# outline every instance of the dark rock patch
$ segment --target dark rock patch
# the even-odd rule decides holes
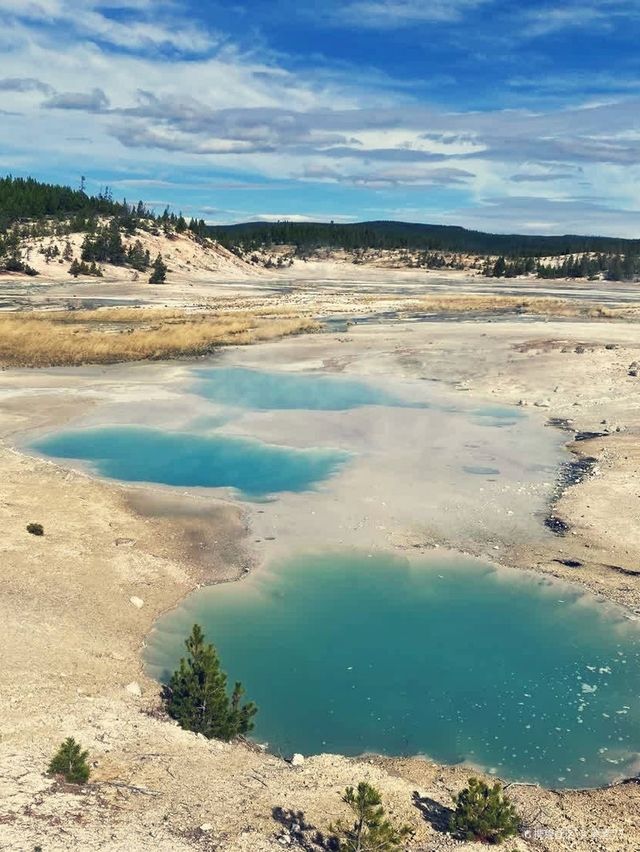
[[[547,424],[548,426],[557,428],[563,431],[574,432],[573,425],[573,420],[567,418],[553,417],[548,419]]]
[[[552,531],[555,535],[562,536],[566,535],[570,528],[569,524],[554,515],[549,515],[544,522],[546,527]]]
[[[575,433],[575,438],[573,439],[577,442],[589,440],[593,439],[598,438],[606,437],[609,433],[605,432],[585,431],[580,431]]]
[[[565,566],[572,568],[577,568],[582,567],[583,563],[581,561],[573,559],[563,559],[557,558],[552,561]]]
[[[593,457],[587,456],[564,463],[561,467],[558,477],[558,485],[561,494],[567,488],[578,484],[592,474],[594,468],[597,463],[597,459]]]
[[[632,576],[636,577],[640,576],[640,571],[638,570],[624,568],[620,566],[612,565],[606,565],[606,567],[617,572],[626,576]]]

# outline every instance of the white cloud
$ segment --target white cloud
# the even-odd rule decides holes
[[[534,38],[546,36],[567,29],[590,29],[596,27],[607,29],[620,19],[640,18],[640,2],[635,0],[575,0],[572,2],[558,3],[527,11],[522,16],[523,25],[521,29],[521,35]]]
[[[479,6],[492,2],[492,0],[354,0],[341,7],[335,16],[335,20],[341,20],[363,28],[373,28],[404,27],[420,22],[444,23],[457,21],[464,17],[465,13]]]
[[[268,222],[274,222],[283,221],[303,223],[308,222],[322,221],[324,219],[328,218],[321,215],[309,215],[294,213],[283,214],[267,213],[260,213],[253,217],[255,221]]]
[[[462,208],[452,210],[440,217],[445,223],[465,226],[474,229],[500,233],[585,234],[637,238],[640,228],[640,208],[620,209],[591,201],[553,200],[531,196],[518,196],[514,197],[488,199],[474,210]]]
[[[105,111],[109,106],[109,100],[103,90],[96,87],[90,92],[64,92],[53,95],[43,102],[42,106],[46,108],[53,109],[78,110],[90,113]]]
[[[39,170],[45,162],[63,163],[86,174],[91,167],[124,181],[133,173],[148,187],[174,185],[182,170],[239,173],[236,188],[250,187],[253,179],[333,183],[386,193],[425,189],[425,197],[448,187],[478,207],[465,221],[477,227],[515,223],[546,222],[548,230],[565,221],[564,230],[593,228],[635,227],[640,185],[640,99],[615,99],[587,107],[532,111],[452,112],[415,103],[379,78],[370,86],[363,76],[312,69],[292,74],[279,59],[244,53],[204,32],[207,50],[203,55],[164,54],[164,3],[129,0],[127,6],[143,29],[132,28],[131,43],[145,48],[123,51],[121,34],[94,0],[38,0],[21,6],[17,17],[14,0],[0,0],[7,17],[0,40],[6,46],[0,90],[3,114],[0,136],[6,167]],[[61,36],[61,22],[87,11],[82,24],[86,37]],[[401,5],[406,16],[418,3],[374,3],[389,12]],[[472,4],[448,3],[446,15],[459,15]],[[174,48],[186,31],[180,22],[172,30]],[[575,220],[581,204],[587,212],[583,227]],[[445,3],[433,3],[427,12],[435,16]],[[40,15],[38,26],[29,26],[28,17]],[[233,179],[217,188],[233,190]]]
[[[29,0],[18,3],[13,0],[0,0],[0,10],[9,21],[19,21],[58,28],[58,35],[61,40],[66,40],[72,35],[122,48],[143,49],[170,47],[188,54],[204,53],[212,49],[218,41],[218,37],[188,21],[176,17],[164,19],[163,12],[175,9],[172,3],[161,0],[118,0],[111,5],[115,8],[134,14],[124,22],[110,16],[104,11],[105,3],[100,0]]]
[[[0,80],[0,92],[16,92],[20,93],[37,92],[44,94],[52,94],[53,91],[50,86],[35,78],[29,77],[7,77]]]

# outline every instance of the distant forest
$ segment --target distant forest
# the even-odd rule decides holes
[[[507,258],[571,255],[595,252],[610,254],[640,254],[640,241],[605,237],[569,235],[562,236],[504,235],[468,230],[462,227],[385,221],[375,221],[352,224],[300,223],[283,221],[275,223],[255,222],[235,225],[206,227],[207,233],[227,247],[242,245],[247,250],[254,250],[264,246],[293,245],[299,251],[326,248],[353,250],[370,248],[375,249],[398,249],[449,252],[482,255],[501,255]]]
[[[58,220],[64,223],[68,232],[78,232],[86,229],[87,222],[102,217],[114,217],[124,228],[137,226],[141,220],[148,220],[170,225],[178,230],[186,230],[189,226],[181,214],[171,213],[168,208],[158,216],[141,201],[134,205],[113,200],[112,191],[108,186],[97,195],[88,195],[83,188],[75,189],[65,186],[40,182],[32,178],[16,178],[9,176],[0,179],[0,233],[5,232],[13,225],[22,222],[32,224]],[[192,220],[193,231],[201,231],[206,226],[203,220]]]
[[[125,203],[113,202],[109,189],[97,196],[89,196],[82,190],[74,190],[68,187],[40,182],[32,178],[15,178],[8,176],[0,179],[0,231],[6,231],[8,226],[19,220],[38,220],[46,217],[59,218],[67,218],[71,216],[85,217],[98,215],[115,216],[124,215],[126,207]]]
[[[293,262],[293,257],[306,259],[318,251],[341,249],[351,253],[353,263],[365,263],[367,251],[399,250],[403,266],[427,269],[466,269],[469,255],[476,257],[471,266],[489,277],[514,277],[531,274],[543,279],[559,277],[617,280],[640,279],[640,240],[575,235],[553,236],[484,233],[455,226],[379,221],[349,224],[280,222],[272,223],[256,222],[212,227],[200,219],[187,219],[166,209],[158,215],[141,202],[114,201],[108,186],[97,195],[88,195],[84,190],[84,177],[78,189],[22,178],[0,177],[0,270],[37,274],[28,264],[28,241],[45,236],[63,237],[72,233],[86,233],[80,256],[69,270],[71,274],[102,274],[100,263],[131,266],[134,270],[145,271],[152,261],[139,242],[125,243],[122,238],[134,239],[137,231],[176,233],[190,232],[196,240],[214,239],[251,263],[282,267]],[[293,247],[284,265],[285,258],[260,257],[280,245]],[[73,259],[68,240],[59,262]],[[42,250],[53,253],[47,260],[53,259],[56,248]]]

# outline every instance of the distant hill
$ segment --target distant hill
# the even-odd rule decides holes
[[[80,189],[9,176],[0,179],[0,272],[38,275],[44,271],[37,255],[42,255],[49,272],[53,261],[59,266],[69,263],[69,274],[103,277],[105,266],[145,273],[165,252],[177,263],[168,241],[183,235],[215,258],[202,259],[203,270],[221,262],[243,267],[288,268],[297,260],[317,259],[333,251],[347,254],[340,259],[359,264],[387,264],[393,268],[466,270],[487,276],[511,278],[529,274],[542,278],[578,278],[634,281],[640,279],[640,240],[576,235],[553,236],[486,233],[453,226],[387,221],[372,221],[349,224],[310,222],[252,222],[210,227],[201,219],[187,219],[166,209],[161,215],[149,210],[143,202],[114,201],[108,187],[93,197]]]
[[[203,235],[203,220],[186,221],[181,214],[170,213],[168,209],[158,216],[142,202],[132,205],[124,201],[114,201],[108,187],[96,196],[89,195],[82,190],[38,181],[32,178],[16,178],[8,176],[0,179],[0,274],[44,275],[50,280],[65,280],[69,277],[135,281],[142,275],[152,283],[164,283],[167,272],[196,278],[223,271],[228,275],[255,274],[255,270],[231,252]],[[153,281],[152,275],[158,263],[165,271]]]
[[[298,251],[328,248],[351,250],[371,248],[453,252],[464,254],[541,257],[596,252],[623,254],[640,252],[640,241],[607,237],[574,235],[552,236],[510,234],[494,234],[470,230],[463,227],[387,221],[370,221],[351,224],[301,223],[283,221],[275,223],[253,222],[223,226],[207,226],[207,234],[228,247],[241,245],[247,250],[268,246],[295,245]]]

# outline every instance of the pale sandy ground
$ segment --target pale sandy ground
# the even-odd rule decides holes
[[[268,269],[245,262],[219,244],[198,245],[189,234],[156,237],[141,231],[125,243],[139,239],[153,258],[160,252],[169,267],[166,284],[148,285],[149,273],[137,273],[129,268],[105,266],[103,278],[82,276],[74,278],[68,274],[69,263],[55,259],[47,264],[38,247],[56,244],[63,250],[66,238],[42,238],[34,241],[27,262],[39,271],[38,277],[27,279],[24,275],[0,273],[0,309],[111,304],[205,305],[228,300],[233,306],[241,306],[246,299],[254,307],[276,303],[299,309],[310,309],[317,313],[338,313],[346,316],[397,308],[407,296],[447,293],[491,293],[552,296],[614,304],[637,302],[637,285],[627,283],[524,279],[486,279],[473,270],[449,270],[389,269],[341,262],[336,258],[304,261],[297,258],[290,269]],[[79,259],[83,234],[69,236],[75,257]]]
[[[421,759],[358,761],[319,755],[297,768],[243,746],[206,742],[145,711],[157,707],[157,686],[142,671],[140,648],[155,618],[203,581],[238,577],[261,552],[248,545],[247,525],[258,523],[233,501],[198,497],[191,507],[158,489],[152,499],[140,490],[100,482],[50,463],[15,453],[5,446],[1,450],[0,512],[4,536],[0,596],[4,677],[0,701],[0,849],[168,850],[219,849],[252,852],[296,846],[271,814],[278,807],[304,812],[306,821],[321,830],[343,812],[339,794],[345,785],[366,778],[381,788],[392,814],[416,828],[411,850],[437,850],[461,846],[432,825],[470,775],[467,768],[439,767]],[[237,353],[244,363],[439,380],[465,401],[524,402],[536,418],[571,417],[577,429],[613,432],[579,448],[598,457],[597,475],[565,493],[555,509],[572,527],[563,539],[541,532],[522,545],[486,518],[469,538],[455,522],[447,530],[396,525],[396,539],[380,538],[380,546],[445,545],[568,578],[640,613],[640,508],[637,476],[640,380],[627,375],[628,364],[640,358],[639,326],[615,322],[483,321],[466,322],[394,323],[357,327],[341,334],[300,338]],[[519,785],[509,790],[538,837],[511,841],[506,849],[637,850],[640,846],[640,789],[634,782],[603,791],[558,793]],[[0,428],[4,437],[14,441],[22,431],[94,413],[105,396],[135,393],[143,366],[75,371],[4,371],[0,377],[3,400]],[[56,787],[42,773],[55,746],[67,735],[74,735],[91,751],[95,782],[81,793]],[[351,309],[351,296],[340,298],[319,285],[319,297]],[[41,540],[25,533],[26,523],[43,521],[47,533]],[[580,559],[582,568],[564,568],[554,559]],[[141,698],[125,689],[135,681],[141,688]],[[530,494],[530,512],[545,494]],[[413,803],[414,790],[419,792],[423,809]],[[130,603],[133,596],[145,601],[141,609]]]

